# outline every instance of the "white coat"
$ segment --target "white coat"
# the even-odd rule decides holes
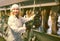
[[[22,41],[21,37],[21,33],[25,33],[24,32],[26,28],[22,27],[24,25],[22,24],[32,19],[28,19],[20,17],[19,19],[15,16],[10,16],[8,20],[8,24],[9,28],[8,33],[7,41]]]

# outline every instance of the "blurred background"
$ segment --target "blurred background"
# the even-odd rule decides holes
[[[37,32],[35,32],[36,35],[38,35],[38,33],[40,33],[39,36],[41,36],[41,33],[40,32],[43,32],[43,37],[45,34],[49,34],[45,36],[48,36],[46,41],[52,41],[48,39],[48,37],[52,36],[52,37],[58,37],[56,38],[56,41],[59,41],[60,38],[60,0],[0,0],[0,35],[1,37],[0,37],[1,39],[0,39],[1,41],[6,41],[3,39],[6,38],[7,28],[8,28],[8,24],[7,25],[8,18],[10,14],[10,8],[12,4],[18,4],[20,9],[20,16],[24,17],[26,15],[26,13],[29,14],[31,17],[33,14],[36,14],[36,16],[34,17],[34,21],[33,21],[34,23],[31,25],[31,27],[34,27],[32,26],[33,24],[36,27],[33,29],[38,30],[38,33]],[[44,37],[38,39],[36,37],[37,41],[39,40],[40,41],[39,39],[41,39],[41,41],[45,41],[42,38],[44,38]],[[29,29],[32,29],[32,28],[29,28]],[[38,30],[38,29],[41,29],[41,30]],[[28,27],[30,27],[29,25]],[[39,27],[41,27],[39,28]],[[41,29],[41,28],[43,28]],[[42,30],[42,29],[44,29]],[[2,37],[4,37],[2,38]],[[57,38],[59,38],[57,39]],[[34,41],[36,41],[34,40]],[[29,22],[30,23],[30,22]],[[26,24],[27,25],[27,24]],[[38,37],[38,36],[37,36]],[[53,39],[53,38],[52,38]],[[55,40],[54,41],[55,41]]]

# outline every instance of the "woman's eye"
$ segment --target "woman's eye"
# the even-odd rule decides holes
[[[18,10],[20,9],[15,9]]]

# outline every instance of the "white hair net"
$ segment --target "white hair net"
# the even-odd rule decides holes
[[[19,10],[19,6],[17,4],[13,4],[10,9],[11,11],[15,8],[18,8]]]

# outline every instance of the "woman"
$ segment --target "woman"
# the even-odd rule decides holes
[[[9,26],[9,30],[8,30],[8,38],[7,41],[22,41],[22,39],[21,39],[21,33],[23,33],[25,31],[26,28],[22,27],[23,26],[23,23],[27,22],[27,21],[31,20],[31,18],[30,19],[24,18],[23,17],[19,16],[19,6],[17,4],[12,5],[12,7],[10,9],[11,10],[11,15],[9,16],[9,19],[8,19],[8,26]],[[32,19],[34,19],[32,18]]]

